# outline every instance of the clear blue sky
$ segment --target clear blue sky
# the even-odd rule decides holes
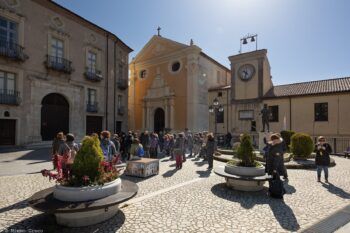
[[[158,25],[162,28],[161,34],[165,37],[184,43],[189,43],[191,38],[206,53],[229,68],[228,56],[236,54],[239,49],[239,39],[248,33],[258,33],[258,49],[267,48],[274,84],[281,84],[350,76],[350,1],[344,0],[223,0],[66,0],[57,0],[58,3],[100,26],[114,33],[134,50],[130,58],[136,55],[140,50],[156,32]],[[255,47],[245,46],[243,52]]]

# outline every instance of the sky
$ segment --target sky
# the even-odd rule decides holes
[[[258,34],[258,49],[267,49],[271,70],[272,80],[275,85],[350,76],[350,1],[344,0],[56,0],[54,1],[98,25],[115,34],[135,51],[130,54],[130,59],[135,56],[157,31],[158,26],[162,27],[161,36],[189,45],[191,39],[207,54],[229,68],[229,56],[237,54],[240,48],[240,39],[248,34]],[[255,50],[255,44],[249,43],[241,50],[245,52]]]

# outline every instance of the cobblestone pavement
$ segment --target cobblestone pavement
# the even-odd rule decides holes
[[[48,149],[28,150],[6,151],[0,151],[0,176],[8,175],[31,174],[36,173],[43,169],[52,169],[52,165],[51,160],[49,153],[50,149],[46,148]]]
[[[127,178],[138,183],[140,190],[136,198],[129,201],[129,205],[123,206],[117,215],[108,221],[88,227],[69,229],[56,225],[53,217],[42,214],[28,207],[25,200],[35,192],[53,185],[39,174],[0,177],[0,231],[17,232],[13,230],[38,230],[42,229],[46,232],[155,232],[281,232],[300,231],[310,226],[348,204],[350,197],[350,160],[336,157],[337,166],[330,169],[330,185],[316,182],[316,171],[308,170],[288,170],[290,179],[284,201],[270,198],[266,196],[266,191],[247,193],[227,189],[224,184],[224,179],[206,171],[207,165],[200,161],[187,160],[182,170],[174,171],[174,161],[162,160],[159,175],[147,179]],[[219,162],[215,162],[214,166],[223,164]]]

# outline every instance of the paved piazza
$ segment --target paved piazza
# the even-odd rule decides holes
[[[83,228],[64,228],[55,224],[54,218],[40,213],[28,207],[25,200],[35,192],[55,184],[38,174],[33,174],[6,176],[0,177],[0,232],[130,232],[134,233],[141,232],[280,232],[301,231],[349,204],[350,194],[350,159],[334,157],[338,166],[330,169],[330,185],[316,182],[316,172],[308,170],[288,170],[290,179],[284,201],[273,199],[266,196],[266,192],[247,193],[230,190],[225,187],[223,178],[207,171],[207,164],[195,159],[189,159],[184,165],[182,170],[176,171],[174,166],[175,162],[162,158],[159,175],[146,179],[123,177],[136,182],[139,186],[140,190],[136,197],[121,206],[121,211],[113,218],[103,223]],[[214,167],[224,163],[215,161]],[[7,162],[7,166],[11,166],[11,162]]]

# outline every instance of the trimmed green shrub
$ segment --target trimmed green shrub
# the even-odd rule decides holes
[[[288,151],[290,151],[291,138],[295,133],[294,131],[288,130],[284,130],[280,132],[281,136],[283,139],[286,145]]]
[[[291,144],[290,146],[292,154],[293,152],[294,157],[307,158],[310,156],[314,149],[314,144],[312,139],[310,136],[310,135],[303,133],[295,133],[291,138]]]
[[[103,172],[101,169],[101,163],[104,159],[103,153],[101,149],[99,139],[96,137],[91,137],[87,136],[83,139],[82,146],[76,156],[73,164],[72,171],[74,175],[73,180],[72,178],[72,183],[76,185],[80,185],[84,179],[88,178],[90,182],[98,182]]]
[[[250,135],[248,134],[243,134],[241,137],[241,142],[239,147],[237,151],[237,155],[238,157],[241,161],[240,165],[242,166],[249,167],[254,167],[256,166],[255,161],[255,157],[256,159],[255,153],[253,153],[254,150],[252,140]]]

